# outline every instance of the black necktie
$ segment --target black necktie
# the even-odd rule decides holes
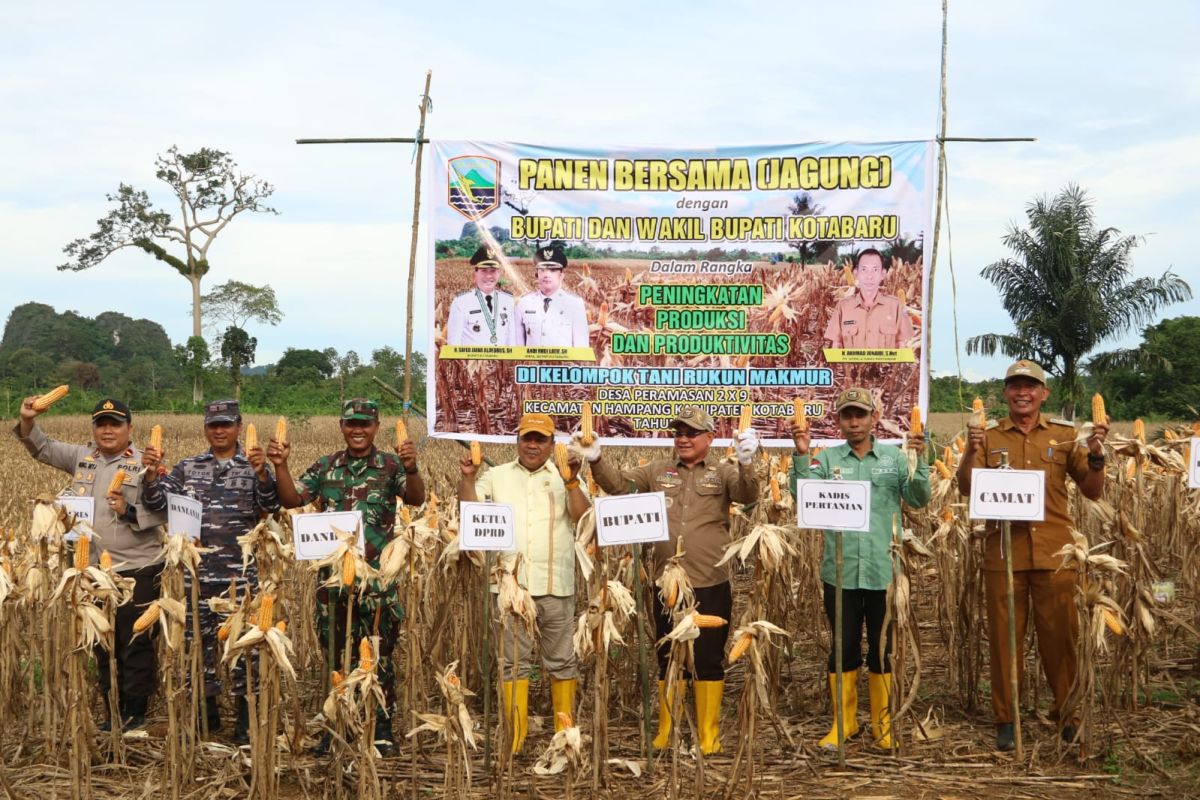
[[[545,298],[544,299],[544,313],[549,310],[548,309],[549,305],[551,301],[551,298],[547,297]]]
[[[491,295],[486,295],[485,298],[489,313],[493,312],[493,304]]]

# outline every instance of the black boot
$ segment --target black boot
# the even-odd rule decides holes
[[[111,709],[109,701],[109,697],[106,693],[104,696],[104,707],[108,715],[104,721],[98,727],[99,731],[106,733],[112,731],[112,724]],[[126,715],[124,698],[119,696],[118,701],[118,712],[123,719]]]
[[[207,696],[205,699],[205,708],[204,712],[207,719],[207,726],[209,733],[214,733],[220,731],[221,727],[221,718],[217,696]]]
[[[394,756],[397,749],[391,723],[391,718],[378,711],[375,720],[374,743],[376,749],[383,758]]]
[[[321,737],[317,744],[311,750],[312,754],[318,756],[324,756],[328,754],[332,746],[332,736],[329,732],[325,732]]]
[[[249,736],[248,732],[249,726],[248,705],[244,694],[237,696],[237,713],[234,730],[232,736],[232,741],[238,745],[249,744]]]
[[[1014,723],[1002,723],[997,726],[996,743],[996,750],[1004,752],[1015,750],[1015,738]]]
[[[122,711],[123,719],[122,723],[125,730],[134,730],[143,727],[145,723],[145,718],[148,702],[148,696],[134,696],[125,697],[125,709]]]

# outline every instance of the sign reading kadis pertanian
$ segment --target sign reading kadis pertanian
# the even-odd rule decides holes
[[[76,541],[81,534],[91,536],[95,505],[93,496],[61,495],[54,499],[66,512],[75,518],[75,524],[72,529],[64,534],[64,541]]]
[[[465,551],[483,550],[488,551],[513,551],[516,545],[515,528],[515,513],[513,505],[498,503],[470,502],[462,501],[460,505],[460,524],[459,549]]]
[[[184,534],[194,541],[199,541],[201,537],[203,506],[199,500],[183,495],[168,493],[168,531],[170,535]]]
[[[365,553],[365,539],[362,523],[362,515],[359,510],[347,511],[298,514],[292,518],[296,559],[318,561],[333,553],[340,545],[342,540],[336,531],[349,532],[357,531],[357,548],[359,553]]]
[[[665,496],[664,492],[654,492],[598,497],[594,500],[597,540],[600,545],[606,546],[667,541],[669,537]]]
[[[852,532],[870,532],[870,505],[872,485],[869,481],[822,480],[797,480],[797,503],[798,527],[803,528]]]
[[[972,471],[969,507],[969,516],[974,519],[1024,521],[1043,521],[1045,511],[1045,473],[1039,470],[993,469],[976,469]]]
[[[817,446],[841,440],[832,401],[852,384],[874,391],[883,417],[874,434],[896,442],[908,431],[911,406],[925,407],[928,377],[923,370],[922,345],[928,281],[925,248],[931,237],[934,151],[932,142],[828,143],[712,148],[557,147],[478,141],[434,141],[423,180],[428,194],[425,225],[431,265],[428,402],[433,436],[510,442],[523,412],[549,413],[563,435],[577,429],[584,404],[591,404],[595,430],[605,444],[667,443],[670,420],[685,406],[703,406],[716,420],[718,445],[731,437],[743,407],[750,404],[756,428],[768,446],[788,444],[794,400],[801,400]]]

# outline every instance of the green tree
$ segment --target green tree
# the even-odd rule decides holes
[[[1114,228],[1098,228],[1095,224],[1090,200],[1081,188],[1070,184],[1054,198],[1040,197],[1027,206],[1028,230],[1012,225],[1002,242],[1015,255],[987,265],[980,273],[998,289],[1002,304],[1017,328],[1013,334],[989,333],[967,339],[966,352],[1034,359],[1061,381],[1064,416],[1073,420],[1076,404],[1083,394],[1080,371],[1083,360],[1099,345],[1150,321],[1166,305],[1192,298],[1189,285],[1168,269],[1160,278],[1131,278],[1131,252],[1138,240],[1132,236],[1124,236]]]
[[[71,260],[59,266],[59,270],[81,271],[96,266],[117,251],[131,247],[143,250],[171,267],[190,283],[192,297],[193,337],[200,337],[202,328],[201,281],[209,270],[208,252],[215,238],[239,213],[246,212],[278,213],[263,202],[275,190],[270,184],[251,175],[243,174],[228,153],[206,147],[186,155],[173,146],[156,160],[156,177],[168,186],[180,208],[178,219],[153,204],[147,192],[122,183],[116,192],[106,197],[115,206],[97,222],[97,228],[90,236],[74,240],[63,249]],[[193,385],[193,403],[202,400],[202,376],[197,372]]]
[[[275,376],[298,382],[315,382],[332,377],[334,373],[334,368],[327,353],[310,349],[287,348],[275,366],[274,370]]]
[[[202,315],[215,329],[220,323],[243,330],[248,322],[255,321],[274,326],[281,322],[284,315],[279,306],[275,292],[270,285],[258,286],[234,280],[230,280],[215,287],[201,298]]]
[[[1177,419],[1194,419],[1200,406],[1200,316],[1182,316],[1164,320],[1144,330],[1142,343],[1136,348],[1099,354],[1087,366],[1112,409],[1112,414],[1120,418],[1129,419],[1141,416]]]
[[[202,336],[196,335],[190,337],[185,344],[177,345],[174,350],[176,359],[179,366],[193,381],[193,399],[197,394],[196,387],[199,387],[199,394],[202,398],[204,372],[210,360],[211,356],[207,343]]]
[[[242,328],[231,325],[225,331],[221,338],[220,352],[222,361],[229,369],[229,374],[233,384],[235,399],[240,400],[242,384],[242,367],[252,364],[255,357],[257,342],[256,338],[251,336]]]

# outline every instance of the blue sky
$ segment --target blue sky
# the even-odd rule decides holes
[[[707,146],[810,141],[919,139],[936,134],[941,2],[610,3],[233,3],[214,0],[201,6],[154,3],[20,5],[9,9],[0,36],[0,153],[0,269],[5,279],[0,315],[31,299],[92,316],[108,309],[160,320],[176,342],[190,333],[188,284],[168,268],[139,253],[122,253],[87,273],[57,273],[65,243],[89,233],[108,207],[103,196],[124,181],[157,193],[153,157],[175,143],[184,151],[210,145],[231,152],[244,169],[273,182],[279,217],[240,217],[213,245],[206,289],[231,278],[274,286],[286,317],[277,328],[256,327],[260,362],[271,362],[287,347],[354,349],[364,356],[384,343],[403,349],[403,312],[413,193],[412,148],[402,145],[296,146],[298,136],[413,136],[424,70],[433,69],[431,137],[564,144]],[[1136,275],[1156,275],[1171,267],[1200,291],[1200,270],[1190,234],[1200,227],[1200,58],[1193,43],[1200,32],[1200,7],[1191,1],[1157,2],[1139,10],[1120,2],[950,2],[949,135],[1037,137],[1037,143],[948,145],[951,251],[943,247],[934,299],[934,374],[956,371],[952,310],[957,306],[959,338],[1012,327],[978,270],[1006,254],[999,239],[1032,198],[1077,181],[1092,193],[1099,224],[1146,236],[1134,256]],[[965,357],[961,364],[968,377],[995,375],[1005,360]],[[1200,300],[1169,308],[1167,315],[1200,314]],[[951,298],[948,252],[953,255],[958,301]]]

